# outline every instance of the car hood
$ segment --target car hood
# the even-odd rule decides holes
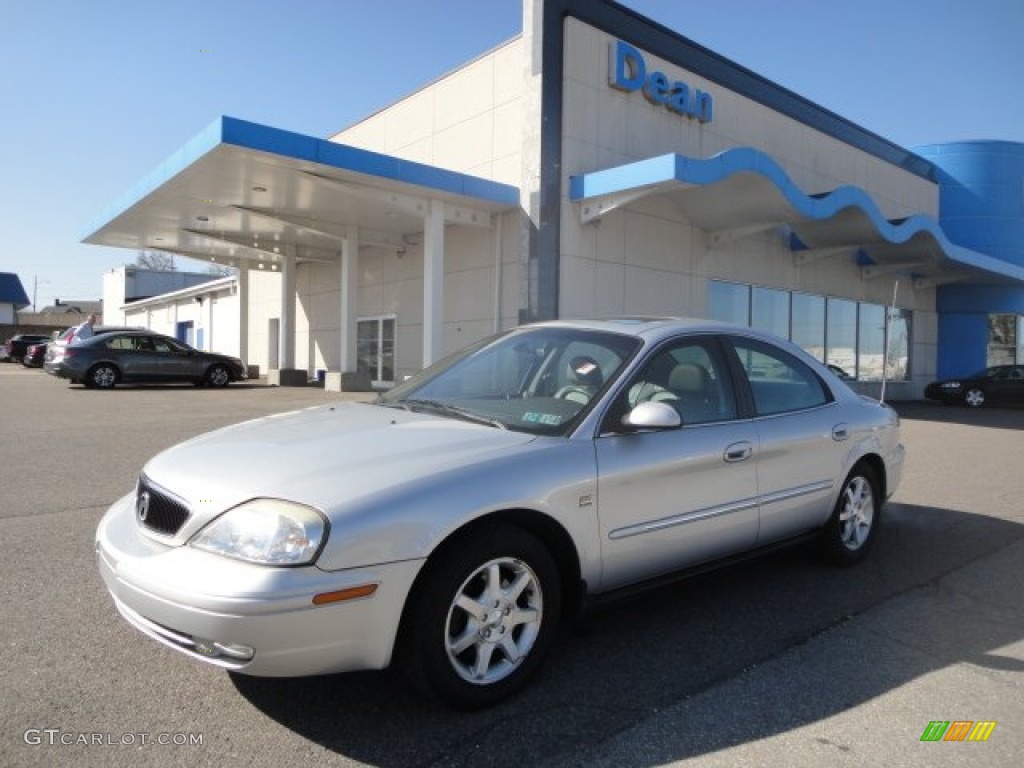
[[[497,453],[512,451],[535,440],[532,435],[454,419],[367,404],[342,403],[260,418],[203,435],[168,449],[151,460],[143,470],[149,480],[184,501],[194,513],[179,535],[183,538],[217,514],[248,499],[262,497],[283,498],[311,505],[328,513],[375,494],[425,477],[487,460]]]

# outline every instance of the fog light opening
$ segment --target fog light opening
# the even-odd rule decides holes
[[[216,658],[225,657],[240,661],[250,661],[254,655],[254,649],[242,644],[222,643],[201,638],[193,638],[193,647],[196,653],[208,658]]]

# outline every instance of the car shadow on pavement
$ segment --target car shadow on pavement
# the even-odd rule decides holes
[[[178,391],[212,392],[251,389],[266,389],[267,385],[259,383],[238,382],[222,387],[216,387],[202,386],[189,383],[147,384],[119,384],[111,389],[105,389],[85,386],[80,384],[69,384],[68,389],[74,391],[97,393],[107,395],[114,393]]]
[[[833,717],[951,665],[970,663],[1000,674],[1021,674],[1024,664],[998,651],[1024,637],[1024,595],[1013,578],[964,580],[962,567],[1001,558],[1024,540],[1024,526],[1010,521],[956,511],[891,503],[885,508],[884,534],[869,558],[859,566],[839,570],[823,565],[805,548],[792,549],[658,589],[586,614],[563,633],[539,679],[513,699],[485,712],[457,713],[415,696],[396,672],[360,673],[287,680],[231,675],[236,689],[261,712],[307,739],[362,763],[390,768],[412,765],[507,766],[535,765],[588,766],[599,762],[633,729],[671,715],[670,734],[629,753],[627,765],[653,766],[747,744]],[[799,672],[776,676],[765,686],[756,674],[795,658]],[[927,723],[915,720],[906,724],[913,744]],[[606,764],[623,764],[621,754]]]

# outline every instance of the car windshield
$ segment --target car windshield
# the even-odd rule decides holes
[[[475,421],[497,427],[540,434],[565,435],[619,374],[625,364],[639,349],[641,342],[636,338],[617,334],[566,328],[538,327],[520,329],[485,340],[436,364],[381,396],[377,404]]]

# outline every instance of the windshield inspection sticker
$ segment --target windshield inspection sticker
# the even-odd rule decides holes
[[[536,423],[549,426],[556,426],[561,423],[562,417],[558,415],[532,412],[526,412],[522,417],[522,421],[529,423]]]

